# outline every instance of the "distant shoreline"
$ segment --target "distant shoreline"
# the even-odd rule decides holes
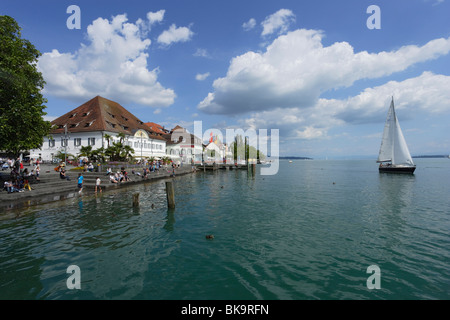
[[[449,155],[420,155],[418,156],[412,156],[412,158],[449,158]]]
[[[304,157],[289,156],[285,157],[279,157],[279,159],[286,160],[313,160],[313,158],[305,157]]]
[[[280,160],[314,160],[314,158],[307,157],[291,156],[285,156],[283,157],[279,157]],[[449,155],[418,155],[416,156],[412,156],[412,158],[449,158]],[[372,158],[376,159],[376,157],[367,157],[367,159],[372,159]],[[361,157],[361,159],[365,159],[365,157]],[[360,159],[358,156],[357,159]]]

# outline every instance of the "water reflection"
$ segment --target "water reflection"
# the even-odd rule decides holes
[[[0,221],[0,298],[93,299],[236,299],[372,298],[374,293],[368,293],[365,286],[365,268],[371,264],[379,264],[383,272],[382,289],[375,294],[382,298],[396,298],[400,292],[410,293],[411,298],[435,297],[448,298],[445,285],[448,281],[448,211],[449,203],[445,181],[450,180],[440,171],[434,175],[400,176],[380,175],[368,165],[359,169],[354,162],[349,169],[340,163],[306,162],[290,164],[286,162],[277,176],[257,176],[248,180],[246,171],[208,172],[173,179],[178,207],[174,210],[167,210],[164,181],[140,187],[125,188],[100,195],[84,196],[24,211],[17,220]],[[80,266],[82,290],[75,291],[66,289],[67,267],[73,264]],[[133,209],[132,194],[140,191],[139,212]],[[207,234],[215,234],[214,241],[204,239]],[[420,208],[432,210],[430,215]]]
[[[171,232],[174,230],[175,216],[175,209],[168,209],[167,212],[166,222],[163,227],[166,231]]]
[[[83,214],[83,201],[81,197],[78,201],[78,206],[80,215],[81,214]]]
[[[409,207],[412,201],[413,195],[413,188],[415,180],[415,175],[403,174],[379,174],[379,185],[382,196],[382,203],[383,207],[391,207],[393,211],[401,212],[404,207]]]
[[[378,242],[378,246],[382,245],[385,250],[383,257],[377,257],[382,261],[388,264],[394,261],[402,261],[404,255],[408,250],[404,244],[409,235],[407,230],[410,230],[411,221],[414,219],[414,212],[415,208],[414,203],[415,175],[397,174],[379,174],[378,197],[378,207],[374,213],[378,215],[378,224],[377,229],[373,230],[372,237]]]

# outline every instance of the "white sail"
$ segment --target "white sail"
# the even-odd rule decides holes
[[[391,162],[392,160],[393,137],[394,136],[395,122],[393,112],[394,111],[393,107],[393,103],[391,103],[391,106],[388,112],[383,133],[381,145],[377,163],[378,162]]]
[[[396,115],[394,105],[393,99],[392,99],[390,107],[386,121],[384,130],[378,160],[377,162],[390,162],[394,165],[407,165],[412,166],[414,165]]]

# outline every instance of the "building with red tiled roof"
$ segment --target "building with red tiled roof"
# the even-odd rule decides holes
[[[166,139],[166,154],[171,158],[176,161],[181,161],[187,163],[201,163],[202,161],[203,146],[201,140],[201,139],[190,133],[184,128],[178,125],[167,133],[162,136]]]
[[[134,150],[134,157],[138,158],[145,157],[163,157],[166,153],[166,139],[157,131],[152,129],[118,103],[102,97],[97,96],[51,122],[54,128],[44,140],[41,149],[31,150],[29,156],[48,160],[52,160],[54,155],[61,151],[69,154],[78,155],[82,146],[92,146],[94,150],[102,147],[106,148],[109,143],[120,140],[117,136],[120,132],[125,135],[125,144],[131,146]]]
[[[164,126],[162,126],[153,122],[146,122],[145,125],[146,125],[152,130],[162,135],[165,134],[169,133],[169,130],[165,129]]]

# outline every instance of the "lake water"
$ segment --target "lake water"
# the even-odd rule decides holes
[[[246,171],[229,171],[205,172],[175,178],[176,210],[167,211],[164,181],[111,191],[97,197],[90,195],[31,208],[17,212],[2,213],[0,224],[0,299],[206,299],[211,300],[260,299],[289,300],[312,299],[450,299],[450,159],[415,159],[417,169],[414,175],[379,174],[374,160],[324,161],[281,161],[278,175],[249,178]],[[80,267],[81,290],[69,290],[65,282],[71,275],[65,272],[71,264]],[[380,289],[369,289],[367,267],[377,265],[380,270]],[[140,192],[140,209],[133,209],[132,194]],[[208,234],[213,234],[215,239],[205,239]]]

